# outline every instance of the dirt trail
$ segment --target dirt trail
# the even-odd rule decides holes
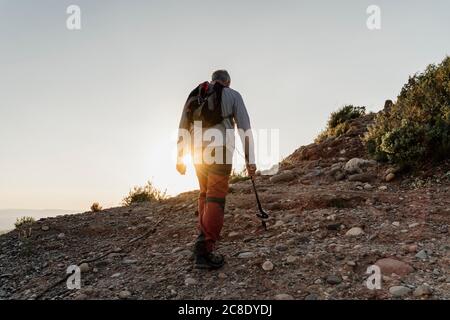
[[[30,238],[20,238],[17,230],[0,237],[0,299],[270,299],[278,298],[311,299],[450,299],[450,244],[448,235],[450,218],[450,166],[448,162],[423,175],[397,175],[392,182],[385,182],[386,165],[372,164],[361,169],[360,176],[344,172],[344,166],[352,157],[367,158],[358,140],[361,131],[349,135],[300,148],[282,164],[282,171],[274,176],[258,176],[257,183],[264,208],[271,214],[266,233],[256,217],[256,203],[249,180],[232,185],[226,206],[225,223],[218,249],[226,256],[227,264],[219,271],[199,271],[192,268],[191,250],[196,234],[195,204],[197,192],[189,192],[163,202],[107,209],[97,213],[84,213],[40,220],[33,225]],[[68,290],[64,282],[67,266],[94,259],[83,267],[81,290]],[[383,273],[380,290],[368,290],[366,269],[378,261]],[[364,118],[359,125],[366,125]]]

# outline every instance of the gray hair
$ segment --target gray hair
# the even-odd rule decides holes
[[[212,81],[220,81],[225,83],[231,81],[231,78],[229,74],[226,70],[218,70],[214,72],[213,71],[212,77]]]

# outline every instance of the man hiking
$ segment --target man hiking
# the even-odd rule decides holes
[[[244,147],[247,173],[251,176],[255,175],[256,168],[254,157],[253,137],[251,131],[249,116],[242,98],[238,92],[230,88],[231,80],[229,73],[225,70],[217,70],[212,75],[212,81],[202,83],[191,92],[184,106],[179,126],[178,151],[176,170],[184,176],[186,168],[182,158],[190,152],[192,157],[199,183],[200,191],[198,202],[198,224],[199,234],[194,247],[195,267],[201,269],[216,269],[224,266],[224,257],[214,252],[223,225],[224,217],[225,199],[228,192],[229,177],[232,170],[232,160],[234,149],[234,130],[235,124],[239,130],[239,134]]]

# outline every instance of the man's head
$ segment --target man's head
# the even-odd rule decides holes
[[[231,83],[231,79],[229,73],[225,70],[218,70],[212,73],[212,81],[216,81],[227,87],[229,87]]]

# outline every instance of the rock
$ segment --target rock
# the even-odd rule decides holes
[[[420,250],[415,256],[417,259],[424,260],[428,259],[430,251],[429,253],[428,250],[422,249],[424,250]]]
[[[407,251],[410,253],[414,253],[417,252],[417,247],[418,249],[417,245],[413,244],[414,245],[410,245],[407,247]]]
[[[394,177],[396,177],[394,173],[390,173],[386,175],[385,180],[386,182],[390,182],[396,178]]]
[[[372,174],[364,173],[359,173],[357,174],[353,174],[348,177],[349,182],[350,181],[357,182],[369,182],[374,181],[376,177]]]
[[[262,266],[263,270],[268,271],[270,271],[274,269],[274,266],[272,262],[268,260],[266,261],[262,264]]]
[[[298,259],[298,257],[296,256],[290,256],[292,255],[288,256],[286,259],[286,262],[290,264],[291,263],[293,263],[297,261]]]
[[[293,296],[292,296],[288,294],[278,294],[274,296],[275,300],[294,300]]]
[[[83,263],[79,266],[81,273],[85,273],[89,271],[90,269],[90,267],[88,263]]]
[[[412,223],[411,225],[410,223],[408,227],[410,228],[414,228],[420,225],[419,223]]]
[[[368,183],[365,183],[363,187],[364,190],[372,190],[373,188],[373,186]]]
[[[426,284],[424,284],[419,286],[414,290],[413,294],[415,297],[428,296],[432,295],[433,291],[431,287]]]
[[[382,185],[382,187],[381,185],[378,189],[381,191],[386,191],[388,189],[387,186]]]
[[[63,233],[59,233],[61,234],[58,234],[57,238],[60,239],[64,239],[65,238],[65,234]]]
[[[133,259],[124,259],[123,262],[125,264],[136,264],[138,261],[139,260]]]
[[[285,245],[283,244],[277,244],[275,247],[276,250],[279,251],[285,251],[289,248]]]
[[[390,294],[394,297],[401,297],[409,294],[411,291],[412,290],[407,287],[403,286],[392,286],[394,287],[390,287],[389,290]]]
[[[238,236],[239,236],[239,232],[233,231],[229,233],[228,236],[230,238],[234,238]]]
[[[317,295],[313,294],[309,294],[303,299],[306,300],[316,300],[318,299]]]
[[[336,181],[340,181],[344,179],[345,178],[345,174],[341,171],[337,171],[334,176],[334,177]]]
[[[326,281],[328,284],[335,285],[340,284],[342,282],[342,278],[339,276],[333,275],[329,275],[328,277],[327,275]]]
[[[344,169],[348,174],[357,173],[362,173],[362,168],[366,167],[370,165],[376,164],[376,162],[363,159],[359,158],[353,158],[349,160],[348,160],[344,167]]]
[[[364,232],[360,227],[354,227],[352,228],[351,229],[347,231],[345,235],[348,236],[359,236],[365,233]]]
[[[328,172],[330,176],[335,176],[336,173],[340,171],[341,171],[342,168],[342,164],[340,163],[336,163],[332,165],[329,172]]]
[[[121,276],[121,273],[113,273],[115,274],[111,275],[111,278],[117,278]]]
[[[392,167],[388,168],[385,172],[385,174],[386,176],[392,173],[393,174],[395,174],[399,172],[400,171],[400,167]]]
[[[185,285],[188,286],[197,284],[197,280],[193,278],[192,278],[189,277],[185,279]]]
[[[131,295],[131,294],[128,290],[124,290],[119,293],[119,298],[122,299],[128,299]]]
[[[398,227],[400,226],[400,222],[396,221],[395,220],[392,224],[393,226]]]
[[[403,276],[408,274],[414,271],[414,269],[408,264],[404,262],[391,258],[384,258],[379,260],[374,264],[380,267],[382,274],[389,276],[394,273],[400,276]]]
[[[222,272],[218,274],[218,278],[222,279],[226,279],[227,277],[228,276],[224,273]]]
[[[50,230],[48,229],[50,228],[46,225],[45,225],[41,227],[41,230],[46,231]]]
[[[256,256],[254,252],[243,252],[238,255],[238,258],[244,259],[253,258]]]
[[[285,170],[278,174],[271,177],[270,180],[272,183],[289,182],[295,179],[296,177],[293,171],[289,170]]]

